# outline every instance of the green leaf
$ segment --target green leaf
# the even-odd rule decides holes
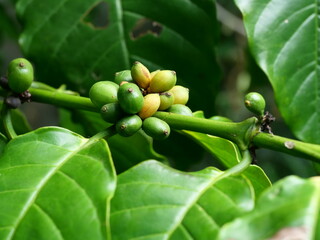
[[[228,239],[241,240],[245,238],[246,240],[267,239],[315,239],[315,231],[319,232],[317,225],[319,210],[320,191],[319,184],[319,180],[314,181],[301,179],[297,177],[292,176],[284,179],[278,182],[271,188],[264,192],[258,200],[255,209],[251,212],[242,217],[237,219],[223,227],[220,234],[219,240]]]
[[[78,91],[82,94],[86,94],[93,83],[100,80],[113,80],[115,72],[130,68],[132,63],[137,60],[142,62],[152,71],[158,69],[171,69],[177,72],[178,84],[191,88],[190,107],[197,109],[202,109],[209,113],[213,111],[214,95],[218,87],[219,69],[215,59],[214,49],[218,30],[214,1],[176,0],[158,0],[156,4],[150,0],[128,1],[113,0],[103,1],[89,0],[85,1],[47,0],[19,0],[16,6],[17,13],[20,17],[24,26],[20,41],[23,51],[35,64],[39,80],[47,82],[56,86],[65,83],[71,88]],[[100,16],[105,24],[100,26],[93,22],[94,11],[99,12],[96,17]]]
[[[145,160],[152,159],[164,162],[168,162],[167,161],[166,157],[157,153],[153,148],[153,140],[142,131],[139,131],[134,135],[130,137],[123,137],[119,135],[115,135],[107,140],[109,145],[117,172],[120,173]],[[83,111],[73,111],[72,114],[68,111],[64,110],[61,113],[62,119],[61,123],[63,127],[67,127],[81,134],[91,136],[103,130],[112,124],[106,122],[102,120],[99,114]]]
[[[281,114],[296,136],[302,140],[316,143],[320,143],[319,135],[320,133],[320,107],[318,100],[320,96],[319,79],[320,70],[319,57],[319,47],[320,43],[319,26],[319,12],[320,2],[312,0],[294,1],[272,0],[235,0],[244,16],[244,21],[253,54],[258,63],[268,76],[273,87],[277,103]]]
[[[4,150],[7,143],[7,139],[1,132],[0,135],[0,156],[1,156]]]
[[[115,190],[115,174],[109,148],[104,140],[86,139],[65,129],[53,127],[39,129],[30,133],[17,137],[8,143],[0,160],[0,239],[26,239],[26,235],[30,239],[68,239],[72,240],[79,239],[105,239],[110,234],[109,223],[109,202]]]
[[[199,133],[190,131],[183,131],[186,135],[190,137],[194,140],[205,149],[219,160],[220,163],[227,168],[230,168],[237,164],[241,161],[241,155],[238,148],[235,144],[228,140],[218,137],[206,134]],[[242,174],[247,177],[251,182],[255,191],[255,195],[258,196],[260,195],[262,191],[269,187],[270,187],[271,183],[267,176],[261,168],[255,165],[252,165]]]
[[[117,189],[114,197],[111,202],[111,212],[110,217],[112,233],[112,239],[175,239],[179,240],[190,239],[214,239],[222,225],[251,210],[254,204],[252,187],[246,179],[238,177],[227,178],[217,182],[216,179],[222,172],[213,168],[208,168],[198,172],[190,173],[186,173],[178,171],[163,165],[155,161],[147,161],[119,175]]]

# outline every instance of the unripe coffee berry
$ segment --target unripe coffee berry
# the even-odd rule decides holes
[[[118,99],[117,95],[119,87],[116,83],[109,81],[99,81],[92,85],[89,92],[89,96],[93,104],[100,108],[104,105],[108,103],[116,102]]]
[[[164,121],[160,119],[153,117],[149,117],[143,121],[142,129],[144,130],[146,134],[153,138],[157,140],[163,140],[167,138],[170,134],[170,126]]]
[[[132,115],[123,118],[116,123],[116,129],[118,133],[122,136],[127,137],[131,136],[137,132],[141,127],[142,125],[142,121],[140,117],[136,115]]]
[[[142,94],[139,88],[136,84],[132,83],[127,83],[120,86],[118,92],[118,97],[119,103],[122,109],[127,113],[131,114],[135,114],[139,112],[142,108],[144,103],[144,99]]]
[[[259,116],[263,116],[264,114],[265,107],[266,105],[264,97],[260,94],[256,92],[250,92],[245,96],[245,100],[244,102],[247,109],[255,114]]]
[[[18,58],[13,60],[9,63],[8,70],[8,84],[10,88],[13,92],[20,93],[21,93],[27,90],[31,86],[32,82],[34,79],[34,73],[32,64],[27,60],[23,58]]]

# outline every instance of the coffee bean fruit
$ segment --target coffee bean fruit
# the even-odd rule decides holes
[[[150,73],[148,69],[141,63],[137,61],[132,65],[131,72],[132,78],[138,86],[144,89],[147,89],[149,86],[151,79]]]
[[[164,121],[160,119],[153,117],[149,117],[143,121],[142,129],[144,130],[146,134],[153,138],[157,140],[163,140],[167,138],[170,134],[170,128],[168,124]]]
[[[131,71],[129,70],[125,70],[115,73],[115,78],[114,82],[118,84],[118,85],[122,84],[120,83],[124,81],[127,82],[132,82],[133,80],[131,75]]]
[[[10,88],[13,92],[20,93],[24,92],[25,91],[30,87],[32,82],[34,79],[34,73],[32,64],[27,60],[23,58],[18,58],[13,60],[9,63],[8,70],[7,75],[8,73],[8,84]]]
[[[168,91],[176,84],[176,74],[174,71],[168,70],[163,70],[158,72],[157,72],[153,78],[151,79],[150,86],[148,90],[150,92],[155,93],[159,93],[163,92]]]
[[[140,117],[136,115],[131,115],[126,117],[125,117],[120,120],[116,123],[116,129],[118,133],[122,136],[127,137],[131,136],[137,132],[141,127],[142,125],[142,121]]]
[[[138,114],[142,119],[144,119],[150,117],[159,109],[160,103],[160,97],[158,93],[153,93],[155,94],[149,94],[144,97],[144,103],[142,108]]]
[[[118,92],[118,97],[119,103],[121,107],[126,113],[133,114],[138,113],[142,108],[144,103],[144,99],[142,94],[139,88],[136,84],[132,83],[127,83],[120,86]]]
[[[170,91],[168,92],[161,93],[159,94],[160,98],[160,103],[159,110],[165,110],[172,106],[174,102],[174,97],[173,95]]]
[[[117,94],[119,87],[116,83],[109,81],[99,81],[92,85],[89,92],[89,96],[93,104],[100,108],[104,105],[108,103],[116,102],[118,99]]]
[[[179,85],[175,85],[172,89],[171,88],[169,92],[173,94],[174,98],[174,103],[172,104],[181,104],[185,105],[188,102],[189,98],[189,89]]]
[[[114,123],[121,119],[121,118],[125,116],[125,113],[120,106],[121,105],[117,102],[113,102],[115,103],[110,103],[103,105],[100,111],[101,116],[105,121],[110,123]]]
[[[184,105],[180,104],[175,104],[171,106],[167,111],[172,113],[188,116],[193,116],[193,114],[190,108]]]
[[[260,94],[256,92],[250,92],[245,96],[245,100],[244,102],[247,109],[253,113],[259,116],[263,116],[264,114],[265,107],[266,105],[264,97]]]

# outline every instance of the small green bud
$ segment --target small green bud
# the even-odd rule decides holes
[[[211,120],[225,122],[232,122],[232,120],[226,117],[215,115],[217,116],[213,116],[209,118]]]
[[[21,93],[27,90],[31,86],[32,82],[34,79],[34,73],[32,64],[26,59],[22,58],[18,58],[13,60],[9,63],[8,70],[7,75],[8,73],[8,84],[10,88],[13,92],[20,93]]]
[[[265,107],[266,105],[264,97],[260,94],[256,92],[250,92],[245,96],[245,100],[244,103],[248,110],[255,114],[259,116],[263,116],[264,114]]]

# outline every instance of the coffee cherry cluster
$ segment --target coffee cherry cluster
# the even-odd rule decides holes
[[[89,91],[89,96],[93,104],[99,108],[102,118],[107,122],[116,124],[116,128],[119,134],[123,136],[131,136],[142,128],[147,134],[155,139],[161,140],[167,138],[170,133],[170,128],[168,124],[162,120],[152,116],[158,111],[165,111],[192,116],[192,111],[185,105],[188,101],[189,97],[189,90],[182,86],[176,85],[177,80],[176,73],[170,70],[158,70],[151,73],[141,62],[135,62],[130,70],[124,70],[116,73],[114,81],[101,81],[94,84]]]
[[[22,102],[30,101],[31,95],[28,91],[34,79],[34,73],[32,64],[26,59],[22,58],[16,58],[10,62],[8,68],[7,72],[7,76],[1,78],[0,84],[2,88],[9,90],[10,94],[6,97],[4,102],[11,108],[16,108],[20,106]]]

